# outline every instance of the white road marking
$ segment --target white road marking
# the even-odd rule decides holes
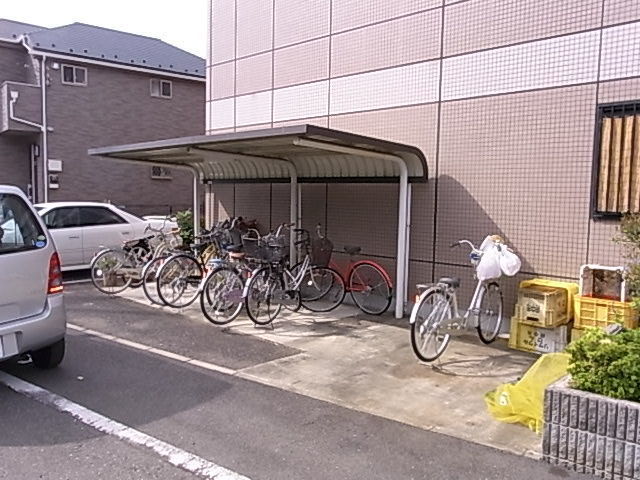
[[[238,370],[181,355],[165,350],[153,347],[137,342],[132,341],[90,329],[77,325],[71,323],[67,323],[68,328],[89,335],[112,341],[134,349],[159,355],[169,359],[199,367],[207,370],[214,371],[228,375],[233,376],[237,374]]]
[[[83,423],[95,429],[108,435],[114,436],[128,443],[145,448],[152,451],[173,465],[189,472],[207,479],[220,480],[250,480],[249,478],[214,463],[128,426],[118,422],[71,401],[66,398],[35,385],[3,372],[0,372],[0,382],[14,391],[60,411],[71,415]]]

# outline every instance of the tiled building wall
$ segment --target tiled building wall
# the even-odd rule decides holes
[[[463,252],[447,248],[453,239],[468,238],[479,243],[487,233],[501,233],[523,258],[523,277],[534,274],[574,279],[582,262],[620,263],[620,253],[611,241],[617,222],[590,219],[590,202],[596,108],[597,104],[640,99],[640,0],[373,0],[366,2],[358,0],[212,0],[211,57],[207,66],[212,91],[208,94],[209,133],[307,122],[420,146],[429,160],[429,185],[413,185],[410,283],[456,273],[463,277],[464,293],[472,290],[471,272]],[[336,244],[361,243],[366,253],[392,263],[395,249],[396,185],[304,185],[303,212],[323,221]],[[285,185],[274,185],[285,198],[280,204],[285,211],[270,216],[288,217]],[[515,291],[516,279],[508,281],[508,291]],[[271,210],[277,208],[271,189]]]

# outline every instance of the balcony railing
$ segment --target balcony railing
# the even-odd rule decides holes
[[[16,82],[7,81],[0,84],[0,134],[9,133],[31,133],[40,132],[38,125],[42,122],[41,92],[39,86]],[[13,98],[13,115],[14,119],[11,118],[11,106]],[[22,120],[36,125],[32,125],[19,121]]]

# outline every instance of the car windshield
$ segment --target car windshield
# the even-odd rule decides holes
[[[33,207],[37,210],[36,211],[40,212],[40,211],[44,210],[45,207],[41,206],[35,206]]]
[[[46,237],[39,223],[27,205],[19,196],[11,194],[0,194],[0,255],[21,251],[41,248],[45,246],[47,241]]]

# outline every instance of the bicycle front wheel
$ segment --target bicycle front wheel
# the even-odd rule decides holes
[[[162,302],[168,306],[175,308],[183,308],[192,304],[196,299],[199,293],[199,288],[203,275],[203,271],[202,267],[196,258],[187,254],[178,254],[167,259],[158,272],[157,279],[157,287],[158,295]]]
[[[486,344],[492,343],[497,337],[500,332],[503,316],[503,298],[501,290],[497,283],[493,282],[484,287],[481,293],[479,303],[477,332],[481,341]]]
[[[307,309],[313,312],[328,312],[334,310],[342,303],[346,293],[344,282],[340,274],[336,271],[328,267],[311,267],[306,273],[300,286],[300,292],[302,305]]]
[[[387,277],[380,267],[372,263],[367,262],[356,265],[351,272],[349,276],[348,283],[350,293],[356,305],[365,313],[373,315],[380,315],[388,309],[391,303],[392,297],[392,287]]]
[[[421,360],[425,362],[432,362],[442,355],[446,349],[450,341],[450,335],[441,332],[440,327],[443,321],[452,318],[452,307],[448,297],[443,291],[435,289],[423,295],[414,307],[412,314],[411,335],[411,342],[414,353]]]
[[[268,266],[255,272],[249,280],[246,288],[245,305],[249,317],[256,325],[266,325],[272,322],[279,314],[282,308],[282,303],[278,302],[276,296],[284,294],[284,283],[281,276],[272,273]]]
[[[123,251],[117,250],[105,250],[97,255],[92,261],[90,266],[91,278],[93,284],[100,292],[111,295],[119,293],[123,291],[130,286],[132,279],[127,269],[128,265],[128,260],[127,256]]]
[[[200,303],[201,309],[205,317],[211,322],[217,325],[224,325],[229,323],[235,319],[241,311],[243,306],[243,294],[244,282],[242,278],[233,268],[225,267],[221,267],[214,270],[208,275],[204,284],[200,298]]]
[[[155,258],[146,264],[142,273],[142,285],[144,293],[147,298],[151,303],[159,305],[164,305],[164,303],[159,296],[158,292],[157,283],[158,272],[168,257],[165,256]]]

